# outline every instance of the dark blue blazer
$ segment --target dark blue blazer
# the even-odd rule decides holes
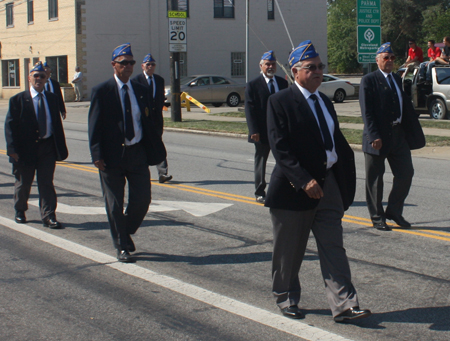
[[[364,152],[375,155],[387,155],[392,145],[392,126],[394,106],[394,102],[393,93],[386,79],[380,69],[368,74],[363,77],[360,84],[359,97],[361,112],[364,124],[362,147]],[[402,82],[400,77],[396,74],[392,73],[395,81],[398,87],[401,91],[403,101],[402,120],[401,125],[405,132],[407,141],[410,149],[418,149],[425,146],[425,138],[417,115],[415,111],[410,98],[402,89]],[[377,139],[382,139],[382,148],[379,150],[375,150],[370,143]]]
[[[120,165],[124,153],[125,147],[124,117],[116,81],[114,77],[109,80],[94,87],[92,91],[91,99],[91,103],[88,116],[88,123],[89,143],[92,160],[93,162],[103,159],[108,167],[116,167]],[[147,153],[147,161],[149,165],[155,165],[166,159],[166,150],[160,136],[155,129],[157,125],[153,120],[151,115],[152,109],[148,91],[145,87],[131,79],[131,85],[135,94],[141,113],[141,119],[143,132],[143,136],[141,141]]]
[[[319,127],[310,106],[296,84],[292,84],[290,87],[270,96],[268,102],[267,122],[269,143],[276,162],[274,169],[271,176],[270,185],[266,197],[265,206],[273,208],[300,211],[316,208],[320,200],[310,198],[302,188],[313,178],[323,187],[326,174],[327,158],[326,151]],[[354,200],[356,185],[356,176],[354,154],[348,143],[340,130],[336,112],[331,101],[324,94],[320,93],[321,97],[334,121],[335,126],[334,135],[335,148],[339,159],[332,168],[339,186],[345,211]]]
[[[154,100],[153,112],[152,114],[154,119],[158,126],[157,129],[162,135],[163,125],[164,125],[162,113],[165,101],[165,89],[164,91],[165,84],[164,80],[160,75],[153,74],[156,86],[156,90]],[[141,84],[149,90],[149,85],[147,79],[142,71],[140,74],[133,78],[133,80]]]
[[[9,105],[9,109],[5,119],[5,135],[7,146],[7,155],[15,153],[19,155],[19,163],[33,163],[37,159],[37,155],[39,135],[39,126],[30,91],[26,90],[10,98]],[[64,131],[59,113],[57,96],[50,92],[44,91],[51,116],[53,134],[51,137],[54,141],[56,149],[56,161],[62,161],[68,157],[68,152],[66,144]],[[10,158],[10,163],[15,163],[14,159]]]
[[[267,101],[270,95],[271,95],[263,75],[259,75],[257,78],[247,83],[245,91],[245,110],[247,123],[249,131],[248,142],[256,142],[250,138],[251,135],[256,134],[260,134],[260,139],[261,143],[268,143],[267,134]],[[278,76],[275,76],[279,89],[279,91],[288,87],[288,82],[284,79]]]
[[[50,80],[52,84],[54,90],[54,94],[57,96],[58,100],[58,104],[60,113],[66,113],[65,103],[64,102],[61,89],[60,84],[59,82],[50,78]]]

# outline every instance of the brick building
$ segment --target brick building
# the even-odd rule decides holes
[[[62,83],[70,83],[76,65],[80,66],[84,76],[84,95],[88,98],[92,87],[112,76],[110,61],[112,49],[121,43],[130,42],[137,63],[134,73],[140,72],[140,62],[145,54],[151,52],[157,62],[157,73],[164,77],[168,85],[170,79],[169,62],[168,22],[167,13],[169,1],[180,10],[187,10],[187,52],[181,53],[181,75],[209,73],[224,75],[241,81],[245,81],[246,19],[246,0],[6,0],[0,1],[0,22],[1,98],[7,98],[28,88],[28,70],[38,61],[47,61],[52,67],[53,77]],[[282,14],[278,10],[275,0],[250,0],[249,69],[249,78],[255,78],[259,72],[258,64],[261,54],[270,49],[275,50],[279,60],[285,63],[292,47],[282,20],[283,15],[294,46],[306,39],[311,39],[321,54],[322,59],[326,64],[326,1],[306,0],[278,0]]]

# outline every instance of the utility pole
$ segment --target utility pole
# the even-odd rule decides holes
[[[180,52],[170,52],[170,64],[171,96],[171,118],[173,122],[181,122],[182,120],[181,112],[180,89],[180,68],[179,70]],[[168,11],[178,11],[178,0],[169,0],[168,3]],[[171,36],[169,33],[169,40]],[[169,42],[170,45],[170,39]]]
[[[245,66],[245,75],[246,83],[248,83],[249,79],[248,75],[249,55],[249,0],[246,0],[246,47]]]

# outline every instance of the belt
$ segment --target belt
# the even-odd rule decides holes
[[[130,145],[125,145],[123,146],[127,149],[130,149],[135,147],[141,144],[141,141],[134,144]]]
[[[53,136],[51,136],[47,138],[40,138],[37,140],[39,143],[43,143],[48,141]]]

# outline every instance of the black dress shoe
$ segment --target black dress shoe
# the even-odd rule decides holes
[[[407,221],[400,215],[401,216],[396,216],[386,213],[386,218],[390,220],[392,220],[398,225],[401,227],[407,228],[411,227],[411,224]]]
[[[334,317],[334,321],[337,322],[346,322],[354,320],[368,317],[372,314],[370,310],[361,310],[357,305],[356,307],[350,308],[345,311],[342,313]]]
[[[132,257],[128,251],[124,250],[118,250],[117,253],[117,258],[119,262],[129,263],[133,263],[135,261],[133,257]]]
[[[62,225],[55,219],[57,218],[45,218],[43,221],[43,226],[46,227],[53,229],[61,229],[62,227]]]
[[[265,202],[265,197],[263,196],[256,196],[256,202],[264,204]]]
[[[16,223],[17,223],[21,224],[26,223],[26,219],[24,211],[16,211],[15,218]]]
[[[130,252],[135,252],[136,250],[135,245],[130,235],[128,235],[127,242],[127,250]]]
[[[294,306],[291,306],[281,309],[283,315],[290,318],[295,319],[302,319],[305,317],[301,310],[299,309],[297,305],[292,305]]]
[[[170,181],[173,177],[170,175],[165,175],[163,174],[159,176],[159,183],[163,183],[167,181]]]
[[[390,226],[388,226],[385,222],[381,222],[379,223],[373,222],[373,227],[379,230],[386,231],[390,231],[392,230]]]

